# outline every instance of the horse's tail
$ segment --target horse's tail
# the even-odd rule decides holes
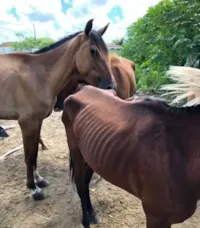
[[[167,93],[163,94],[163,96],[168,95],[174,95],[178,96],[172,101],[172,103],[176,103],[186,98],[190,101],[185,104],[186,105],[192,105],[199,104],[200,102],[200,69],[190,67],[178,66],[171,66],[167,73],[167,74],[171,80],[172,79],[176,83],[161,86],[161,90],[165,90],[172,91]]]
[[[71,155],[68,156],[70,156],[69,159],[69,163],[70,173],[71,181],[74,182],[74,165],[73,161],[71,157]],[[70,154],[70,153],[69,152],[69,154]]]

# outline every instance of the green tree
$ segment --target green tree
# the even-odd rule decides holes
[[[49,45],[53,43],[54,41],[53,39],[49,38],[36,38],[36,39],[32,37],[26,38],[24,38],[23,34],[19,33],[15,35],[20,39],[20,41],[14,42],[12,46],[13,47],[15,51],[31,51],[35,49],[39,49]]]
[[[122,45],[124,41],[124,37],[121,37],[123,38],[113,40],[113,43],[117,45]]]
[[[171,65],[184,65],[189,62],[189,64],[200,54],[200,29],[199,25],[200,17],[200,0],[162,0],[155,6],[148,9],[147,14],[128,27],[127,34],[127,38],[122,47],[121,55],[122,55],[136,62],[137,66],[136,68],[137,72],[137,83],[138,87],[148,89],[158,89],[161,84],[169,82],[167,77],[165,76],[165,72],[169,67]]]

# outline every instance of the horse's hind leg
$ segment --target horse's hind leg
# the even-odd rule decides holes
[[[91,180],[92,176],[94,172],[88,164],[86,162],[85,167],[85,182],[86,186],[87,202],[87,209],[89,217],[90,223],[93,224],[98,224],[99,222],[99,218],[97,217],[96,212],[95,212],[91,203],[90,195],[89,190],[89,184]]]
[[[37,162],[38,146],[40,134],[41,126],[42,122],[41,122],[37,120],[33,121],[34,120],[30,121],[19,121],[19,124],[21,128],[22,132],[24,149],[25,160],[27,171],[27,182],[26,184],[28,188],[32,190],[32,196],[34,200],[43,200],[45,197],[40,187],[43,187],[48,185],[48,183],[45,179],[41,177],[37,171]],[[34,178],[35,176],[35,180],[34,182]]]
[[[42,150],[48,150],[48,148],[44,143],[41,137],[40,135],[39,142],[41,144],[42,148]]]
[[[171,228],[171,226],[168,222],[167,220],[160,218],[154,217],[149,214],[146,214],[146,228]]]

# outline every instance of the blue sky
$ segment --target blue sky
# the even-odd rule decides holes
[[[16,32],[22,32],[27,36],[33,36],[33,24],[35,25],[37,37],[51,37],[56,40],[64,36],[84,29],[86,23],[89,19],[94,18],[94,29],[98,29],[110,22],[109,27],[104,36],[105,41],[108,43],[117,38],[121,38],[125,35],[127,27],[132,23],[145,14],[147,9],[151,6],[157,4],[160,0],[16,0],[7,0],[1,5],[0,12],[0,33],[1,31],[0,43],[19,39],[15,36]]]

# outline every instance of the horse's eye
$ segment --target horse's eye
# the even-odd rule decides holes
[[[97,51],[95,48],[91,48],[90,51],[92,57],[94,57],[96,55]]]

